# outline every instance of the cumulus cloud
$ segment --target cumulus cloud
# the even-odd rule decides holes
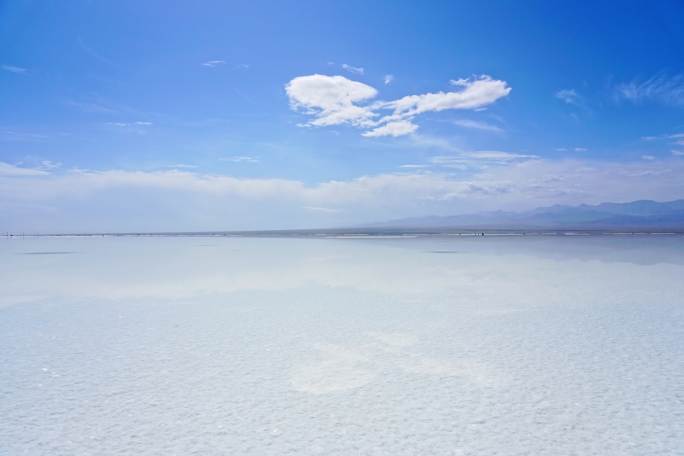
[[[645,80],[640,80],[636,79],[632,81],[616,85],[614,89],[614,96],[616,100],[625,100],[637,104],[648,102],[653,102],[677,106],[684,106],[684,75],[680,74],[671,76],[664,74],[659,74]]]
[[[314,119],[304,125],[323,126],[348,124],[367,130],[363,135],[368,137],[383,136],[397,136],[411,134],[418,128],[413,119],[423,113],[450,110],[470,110],[483,108],[508,95],[511,89],[505,81],[497,80],[485,75],[469,79],[452,80],[451,84],[458,88],[454,91],[430,93],[406,96],[396,100],[371,103],[369,101],[377,96],[377,90],[369,85],[350,80],[342,76],[329,76],[316,74],[294,78],[285,87],[292,108],[310,115]],[[390,114],[380,114],[390,110]]]
[[[344,124],[349,124],[361,127],[370,125],[372,118],[376,115],[369,107],[356,104],[371,99],[377,95],[377,91],[372,87],[362,83],[350,80],[342,76],[330,76],[315,74],[313,75],[296,77],[289,82],[285,88],[293,109],[301,111],[313,117],[309,124],[315,126],[324,126]]]

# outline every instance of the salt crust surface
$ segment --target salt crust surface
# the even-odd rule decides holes
[[[681,455],[684,450],[684,244],[681,238],[622,238],[329,240],[160,238],[42,238],[0,241],[0,454],[15,455],[284,455],[288,454],[363,455],[576,455]]]

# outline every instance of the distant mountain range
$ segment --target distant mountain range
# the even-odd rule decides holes
[[[603,203],[596,205],[586,205],[572,206],[556,205],[523,212],[507,212],[501,211],[449,216],[430,216],[400,219],[370,225],[377,228],[452,228],[475,229],[605,229],[646,230],[650,229],[663,230],[684,230],[684,199],[667,202],[659,202],[648,200],[642,200],[625,203]]]

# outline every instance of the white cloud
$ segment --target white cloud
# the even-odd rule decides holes
[[[368,107],[359,106],[355,104],[374,98],[378,94],[375,88],[362,83],[350,80],[342,76],[330,76],[315,74],[314,75],[295,77],[285,87],[288,96],[292,107],[314,117],[308,125],[321,126],[337,125],[346,123],[357,126],[368,126],[375,115]]]
[[[410,140],[413,145],[417,147],[432,149],[438,149],[450,152],[461,153],[462,149],[453,144],[450,140],[442,137],[422,134],[414,134],[410,136]]]
[[[389,136],[396,137],[406,135],[414,132],[417,130],[418,126],[409,121],[402,120],[400,121],[390,122],[363,133],[362,136],[367,137],[374,137]]]
[[[578,94],[574,89],[563,89],[556,92],[554,96],[558,99],[568,104],[579,106],[581,103],[581,98]]]
[[[589,149],[585,147],[581,147],[577,146],[579,147],[569,147],[571,148],[565,147],[561,147],[555,148],[555,151],[560,152],[566,152],[570,151],[579,152],[585,152]]]
[[[512,153],[499,151],[477,151],[465,154],[468,156],[474,158],[492,160],[500,160],[505,161],[525,159],[535,159],[539,157],[535,155],[523,154]]]
[[[47,135],[24,130],[4,129],[0,129],[0,141],[23,142],[41,142],[49,138]]]
[[[229,176],[177,170],[153,171],[128,171],[116,170],[90,171],[76,170],[52,173],[4,164],[0,165],[0,208],[4,215],[0,220],[0,231],[82,231],[193,230],[291,228],[325,224],[340,226],[408,216],[431,214],[453,214],[484,210],[516,210],[551,204],[573,204],[642,199],[669,200],[684,197],[684,159],[635,161],[628,163],[574,160],[523,159],[527,154],[514,154],[491,151],[479,151],[463,155],[462,160],[478,160],[489,164],[466,174],[453,175],[447,166],[444,172],[407,172],[363,176],[348,180],[332,180],[310,185],[291,179],[246,179]],[[310,208],[334,209],[340,212],[318,211]],[[436,162],[460,159],[450,156]]]
[[[50,160],[41,160],[38,164],[38,168],[41,170],[52,170],[60,168],[63,165],[59,162],[55,162]]]
[[[684,156],[684,150],[672,150],[672,155],[677,156]]]
[[[362,75],[366,72],[365,71],[363,67],[356,67],[346,64],[342,64],[341,67],[346,71],[352,74],[358,75]]]
[[[5,162],[0,162],[0,177],[18,177],[41,176],[46,175],[49,173],[42,169],[29,168],[16,166]],[[53,162],[45,162],[50,164]]]
[[[644,160],[652,161],[656,159],[656,157],[652,155],[649,155],[645,154],[640,157]]]
[[[404,164],[399,166],[401,167],[399,168],[412,169],[418,169],[429,168],[430,166],[431,165],[421,164]]]
[[[642,140],[651,142],[658,141],[664,141],[675,147],[684,146],[684,133],[676,133],[672,134],[664,134],[652,136],[645,136],[641,137]],[[673,155],[678,156],[682,155],[678,149],[671,150]]]
[[[73,100],[67,100],[65,103],[70,106],[79,110],[87,113],[106,114],[113,114],[118,112],[119,110],[106,104],[98,102],[81,101]]]
[[[684,106],[684,75],[682,74],[671,76],[660,74],[645,80],[634,80],[630,82],[619,84],[614,88],[614,95],[617,100],[626,100],[636,104],[640,104],[646,102],[656,102],[664,104],[679,106]]]
[[[394,81],[395,78],[394,75],[390,74],[386,74],[384,77],[383,81],[385,85],[391,85]]]
[[[406,96],[398,100],[386,103],[384,107],[395,109],[392,117],[406,118],[427,112],[437,112],[452,109],[475,109],[487,106],[510,93],[511,89],[505,81],[495,80],[489,76],[484,75],[471,79],[461,79],[450,82],[462,90],[450,92],[440,92]]]
[[[323,213],[330,214],[335,214],[340,212],[340,210],[338,209],[325,207],[309,206],[304,206],[304,207],[307,211]]]
[[[469,152],[456,152],[450,155],[441,155],[433,156],[430,160],[434,165],[449,168],[463,170],[480,170],[488,168],[492,166],[507,166],[513,163],[538,159],[538,156],[529,154],[522,154],[499,151],[471,151]]]
[[[152,122],[146,121],[136,121],[132,122],[108,122],[105,124],[112,126],[120,127],[124,128],[129,127],[134,127],[149,126],[153,125]]]
[[[409,134],[417,130],[417,125],[411,121],[422,113],[456,109],[466,110],[483,108],[508,95],[511,89],[505,81],[495,80],[485,75],[470,79],[461,79],[450,82],[460,90],[407,96],[397,100],[370,104],[362,104],[377,96],[377,90],[369,85],[350,80],[342,76],[328,76],[316,74],[294,78],[285,87],[293,109],[301,111],[315,118],[305,125],[318,126],[326,126],[342,124],[348,124],[365,129],[371,129],[362,135],[369,137],[386,135],[397,136]],[[392,113],[378,119],[379,113],[384,110],[392,110]]]
[[[198,167],[197,165],[187,164],[182,163],[178,163],[176,164],[167,165],[163,166],[163,168],[174,169],[194,169]]]
[[[224,157],[219,160],[223,161],[237,163],[259,163],[260,161],[261,160],[257,157],[244,155],[239,155],[235,156],[232,156]]]
[[[458,119],[453,121],[453,124],[460,127],[485,131],[495,133],[503,133],[504,129],[500,127],[486,122],[473,120],[469,119]]]
[[[23,74],[29,71],[25,68],[20,67],[12,65],[3,64],[0,68],[1,68],[6,71],[17,74]]]
[[[201,65],[207,67],[212,68],[217,67],[217,66],[226,64],[226,61],[222,60],[211,60],[201,63]]]

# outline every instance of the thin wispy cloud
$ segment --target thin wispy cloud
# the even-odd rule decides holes
[[[260,159],[257,157],[245,155],[237,155],[233,156],[229,156],[220,158],[220,162],[221,161],[236,163],[259,163]]]
[[[57,162],[50,160],[40,160],[37,167],[38,169],[46,171],[55,170],[61,168],[62,164],[61,162]]]
[[[0,141],[15,142],[40,142],[45,140],[49,138],[49,136],[45,134],[33,132],[19,129],[9,128],[0,128]]]
[[[218,60],[211,60],[201,63],[201,65],[206,67],[213,68],[221,65],[225,65],[226,61],[216,59]]]
[[[484,169],[491,166],[504,166],[513,163],[539,159],[537,155],[513,153],[502,151],[471,151],[467,152],[459,152],[448,155],[439,155],[431,157],[430,162],[437,166],[462,170]]]
[[[415,132],[419,126],[407,120],[400,120],[387,123],[371,130],[362,133],[362,136],[367,137],[377,137],[388,136],[395,137],[407,135]]]
[[[341,65],[342,69],[352,74],[358,75],[362,75],[366,72],[365,71],[363,67],[356,67],[345,63]]]
[[[340,209],[331,208],[327,207],[311,206],[304,206],[303,208],[308,211],[321,213],[328,214],[336,214],[340,212],[341,212]]]
[[[199,167],[196,165],[182,163],[178,163],[176,164],[166,165],[162,166],[162,168],[171,169],[195,169]]]
[[[2,68],[2,70],[16,74],[23,74],[27,72],[28,70],[29,69],[13,65],[3,64],[4,65],[0,65],[0,68]]]
[[[616,100],[621,101],[623,100],[637,104],[651,102],[677,106],[684,106],[684,74],[671,75],[660,74],[644,80],[636,79],[632,81],[616,85],[614,89],[614,96]]]
[[[455,125],[463,128],[479,130],[494,133],[503,133],[504,129],[496,125],[482,121],[480,121],[469,119],[458,119],[451,122]]]
[[[410,169],[418,169],[429,168],[430,166],[431,165],[421,164],[403,164],[399,166],[401,167],[399,168]]]
[[[80,48],[88,55],[93,59],[98,62],[114,68],[118,67],[113,61],[85,43],[81,37],[78,37],[77,42]]]
[[[684,133],[676,133],[672,134],[664,134],[660,135],[642,136],[640,140],[647,141],[670,140],[684,140]]]
[[[67,100],[66,103],[69,106],[79,110],[83,112],[89,113],[102,114],[110,114],[117,113],[118,109],[101,102],[84,101],[76,100]]]
[[[111,122],[105,122],[104,126],[105,125],[117,131],[127,134],[146,135],[149,131],[149,127],[153,125],[153,123],[148,121],[134,121],[128,122],[116,121]]]
[[[681,156],[679,147],[684,147],[684,133],[677,132],[679,133],[673,133],[657,135],[646,136],[642,136],[641,140],[646,142],[666,144],[670,146],[670,147],[674,146],[676,148],[671,150],[672,155],[677,156]]]
[[[148,121],[137,121],[133,122],[108,122],[105,124],[112,126],[120,127],[124,128],[128,127],[132,127],[149,126],[153,125],[153,123]]]
[[[564,89],[557,91],[554,95],[556,98],[568,104],[579,106],[582,102],[582,97],[573,89]]]
[[[554,149],[555,151],[560,152],[568,152],[572,151],[577,152],[587,152],[589,148],[583,147],[559,147]]]
[[[622,163],[585,160],[551,160],[527,158],[529,154],[518,154],[496,151],[477,151],[466,155],[466,159],[488,162],[487,166],[475,168],[475,173],[453,177],[451,171],[463,165],[458,157],[446,156],[432,159],[445,171],[385,173],[344,180],[332,180],[311,184],[292,179],[243,178],[175,169],[160,171],[88,170],[67,170],[56,172],[21,167],[7,163],[0,163],[0,206],[8,209],[7,218],[19,220],[11,208],[49,204],[51,217],[36,217],[30,227],[37,230],[72,227],[74,216],[80,213],[79,224],[84,222],[83,214],[92,214],[99,230],[142,210],[161,226],[168,223],[189,223],[201,214],[229,227],[234,227],[237,219],[252,222],[262,214],[276,210],[293,213],[303,207],[338,210],[359,220],[365,218],[376,220],[401,214],[409,216],[417,210],[423,211],[428,201],[435,210],[457,211],[464,208],[493,209],[512,209],[544,205],[549,203],[572,204],[644,198],[660,200],[684,197],[684,160],[677,157]],[[102,193],[128,204],[112,207],[112,212],[101,215]],[[279,222],[270,220],[269,228]],[[178,202],[169,207],[168,201]]]
[[[371,102],[379,92],[372,86],[340,76],[331,76],[316,74],[293,78],[285,87],[292,109],[314,118],[303,125],[310,126],[326,126],[346,124],[365,130],[362,134],[367,137],[392,136],[401,136],[410,134],[418,130],[418,125],[413,122],[416,117],[427,112],[438,112],[446,110],[473,110],[486,107],[509,94],[511,89],[505,81],[496,80],[487,75],[449,81],[458,89],[453,91],[409,95],[396,100]]]
[[[391,74],[386,74],[383,79],[384,84],[386,85],[390,85],[394,82],[395,76]]]
[[[44,176],[49,173],[43,169],[22,167],[7,163],[3,162],[0,162],[0,177],[27,177]]]

